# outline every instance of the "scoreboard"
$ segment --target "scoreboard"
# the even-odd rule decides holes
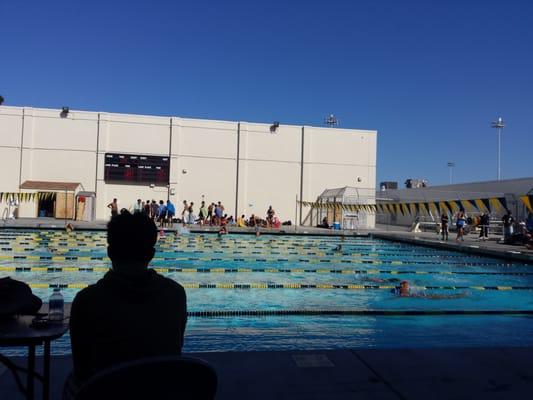
[[[142,184],[169,185],[169,170],[170,164],[168,156],[154,156],[127,154],[109,153],[105,153],[105,159],[104,178],[105,182],[115,183]]]

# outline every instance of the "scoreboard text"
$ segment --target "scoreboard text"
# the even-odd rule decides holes
[[[133,184],[145,184],[168,185],[169,181],[169,157],[137,155],[128,154],[106,153],[105,156],[104,182],[121,182]]]

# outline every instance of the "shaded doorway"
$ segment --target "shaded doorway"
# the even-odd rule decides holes
[[[55,198],[51,196],[39,196],[40,198],[38,202],[38,216],[41,217],[54,217],[55,207]]]

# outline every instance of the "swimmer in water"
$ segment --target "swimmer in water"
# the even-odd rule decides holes
[[[333,250],[335,252],[342,252],[343,248],[342,249],[342,244],[338,244]]]
[[[221,236],[226,234],[228,233],[227,229],[225,225],[223,225],[218,232],[218,236],[221,237]]]
[[[432,294],[428,294],[424,292],[416,292],[411,289],[408,281],[400,281],[400,286],[390,291],[400,297],[413,297],[433,299],[450,299],[461,298],[466,296],[466,291],[458,294],[450,295]]]

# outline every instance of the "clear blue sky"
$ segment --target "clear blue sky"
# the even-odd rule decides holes
[[[447,160],[456,161],[455,182],[495,179],[496,174],[497,136],[489,123],[501,114],[507,122],[503,137],[502,178],[533,176],[533,0],[403,1],[360,0],[356,1],[100,1],[34,1],[0,0],[0,94],[4,96],[6,105],[52,107],[69,106],[74,109],[264,122],[276,120],[290,124],[320,125],[327,113],[335,112],[343,127],[378,130],[378,180],[397,180],[401,183],[408,177],[427,178],[431,184],[448,183]]]

